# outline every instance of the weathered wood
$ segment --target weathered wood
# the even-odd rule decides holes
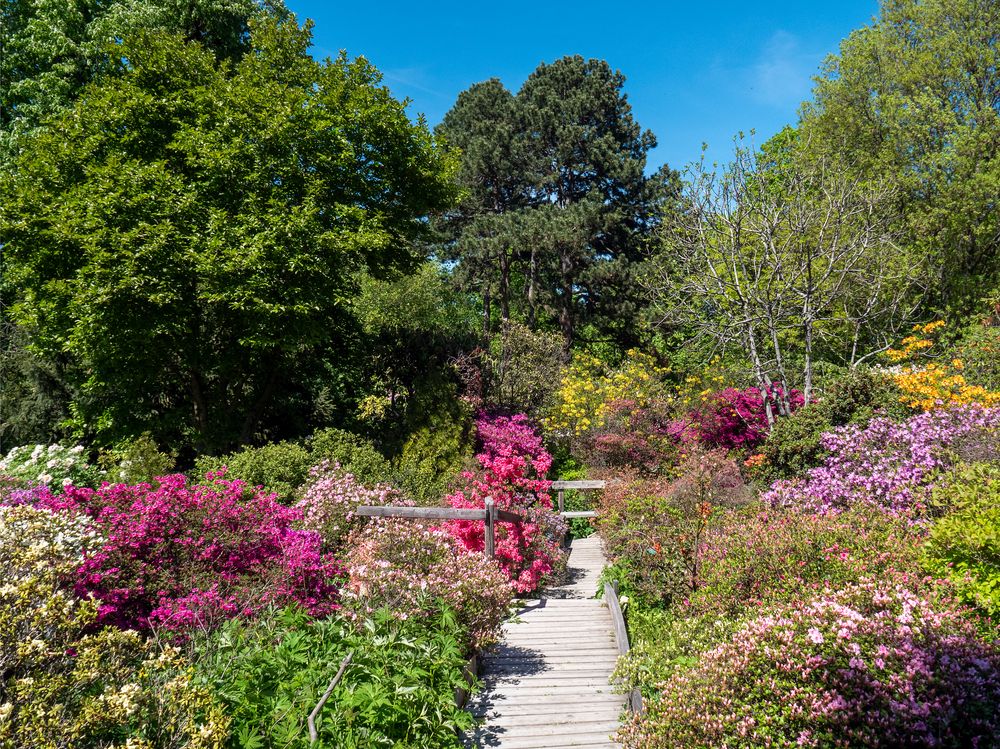
[[[568,511],[564,512],[560,512],[561,517],[570,519],[573,518],[596,518],[598,513],[595,511]]]
[[[495,524],[497,516],[497,509],[494,502],[490,497],[485,500],[485,510],[486,514],[485,521],[485,552],[488,559],[495,559]]]
[[[496,520],[512,523],[520,523],[524,521],[523,516],[510,511],[497,508],[495,511]]]
[[[612,617],[614,626],[616,643],[620,654],[624,656],[630,652],[630,645],[626,626],[621,608],[616,586],[609,582],[604,583],[604,597]],[[643,709],[641,695],[638,689],[633,689],[629,695],[629,709],[635,713],[641,713]]]
[[[478,509],[462,509],[439,507],[412,507],[390,506],[362,506],[357,507],[356,514],[360,516],[371,517],[394,517],[414,519],[439,519],[486,520],[486,511]]]
[[[606,486],[606,482],[602,480],[558,480],[551,483],[551,489],[562,490],[566,489],[587,491],[596,490],[603,490]]]
[[[318,739],[318,732],[315,725],[315,720],[345,672],[353,657],[353,650],[343,659],[337,672],[328,685],[324,693],[316,705],[307,718],[307,722],[310,738],[310,744],[314,744]]]
[[[561,515],[565,509],[564,495],[565,493],[563,489],[559,489],[557,494],[558,502],[558,511]]]
[[[465,736],[466,746],[484,749],[556,749],[560,747],[586,747],[611,749],[626,700],[609,682],[619,656],[612,616],[604,602],[592,597],[598,588],[597,576],[605,562],[598,539],[574,539],[568,564],[573,577],[594,580],[578,590],[576,584],[546,589],[546,596],[557,592],[568,596],[519,601],[515,618],[505,624],[502,644],[485,654],[482,680],[485,691],[473,698],[468,708],[484,722]]]

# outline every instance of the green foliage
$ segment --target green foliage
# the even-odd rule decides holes
[[[317,431],[304,442],[309,450],[311,465],[318,465],[324,460],[339,463],[343,469],[350,472],[363,484],[370,485],[393,480],[393,471],[389,463],[372,442],[360,436],[341,429],[329,428]]]
[[[268,492],[276,493],[281,502],[289,504],[298,498],[299,489],[307,482],[309,468],[316,464],[310,451],[296,442],[280,442],[257,447],[249,448],[223,456],[198,458],[191,476],[198,481],[202,481],[208,472],[227,468],[226,478],[244,480],[249,486],[261,486]]]
[[[402,483],[398,474],[369,440],[341,429],[327,428],[316,432],[301,443],[286,441],[248,448],[227,455],[199,458],[191,474],[197,480],[201,480],[207,472],[227,467],[227,478],[243,480],[252,486],[263,486],[266,491],[276,493],[280,501],[289,505],[300,497],[301,489],[309,481],[309,469],[326,461],[339,464],[343,470],[351,472],[362,484],[371,485],[383,482]]]
[[[981,386],[990,391],[1000,391],[1000,326],[978,325],[969,330],[952,352],[953,356],[962,362],[962,373],[968,382]]]
[[[316,371],[330,366],[329,380],[352,373],[349,343],[357,333],[349,300],[356,294],[359,275],[405,273],[418,264],[411,241],[425,230],[419,218],[452,201],[451,163],[423,124],[412,124],[403,106],[380,83],[380,74],[364,59],[316,62],[308,55],[311,33],[293,22],[263,18],[252,22],[245,56],[221,63],[209,48],[168,33],[136,32],[111,50],[118,73],[91,84],[70,113],[29,137],[0,183],[4,196],[0,224],[7,273],[20,291],[13,318],[32,333],[31,349],[48,358],[68,353],[79,366],[71,412],[79,428],[93,431],[100,442],[113,442],[151,428],[157,442],[215,452],[255,440],[265,419],[292,419],[276,400],[287,393],[289,410],[309,412],[309,395],[301,395]]]
[[[177,454],[161,452],[149,434],[143,434],[137,438],[125,441],[102,453],[98,460],[106,472],[107,481],[131,484],[150,483],[157,477],[166,475],[175,468]]]
[[[199,679],[219,696],[232,720],[230,747],[261,749],[265,747],[363,749],[378,747],[460,747],[457,730],[470,726],[472,716],[455,706],[454,689],[466,685],[461,671],[465,661],[459,644],[460,632],[452,614],[445,612],[428,628],[425,621],[400,621],[384,610],[357,625],[340,618],[311,621],[299,611],[286,609],[249,622],[233,619],[212,636],[194,641]],[[353,657],[316,719],[319,742],[310,746],[306,720],[348,654]]]
[[[245,51],[249,18],[264,8],[280,17],[286,13],[280,0],[259,3],[252,0],[136,0],[131,2],[88,0],[52,3],[35,0],[12,0],[0,6],[0,26],[3,30],[3,54],[0,59],[0,162],[16,151],[18,139],[68,108],[88,82],[116,68],[107,48],[108,39],[120,39],[144,30],[176,34],[201,43],[223,58],[237,58]]]
[[[840,54],[829,59],[814,91],[815,101],[806,105],[800,129],[802,140],[814,154],[842,163],[859,179],[894,185],[899,193],[897,226],[903,234],[903,252],[915,251],[932,258],[931,298],[959,310],[972,308],[985,291],[993,290],[997,284],[1000,217],[994,206],[1000,180],[1000,117],[996,105],[1000,81],[1000,53],[995,36],[995,7],[977,0],[894,0],[882,3],[877,22],[857,30],[841,43]]]
[[[710,615],[682,615],[657,609],[628,609],[628,625],[631,648],[629,654],[618,662],[613,678],[625,690],[640,689],[645,700],[659,696],[657,686],[665,682],[678,670],[694,666],[701,655],[729,639],[739,626],[738,620]]]
[[[995,637],[1000,619],[1000,465],[988,463],[959,466],[937,487],[932,496],[932,506],[947,513],[933,523],[925,551],[924,564],[930,574],[951,580],[963,599],[988,618],[981,628]]]

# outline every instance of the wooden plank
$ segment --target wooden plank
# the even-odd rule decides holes
[[[562,518],[596,518],[598,513],[595,511],[565,511],[559,513]]]
[[[441,519],[486,520],[486,511],[477,509],[462,509],[439,507],[411,507],[389,506],[362,506],[357,507],[356,514],[365,517],[394,517],[416,519]]]
[[[490,498],[485,499],[485,509],[486,513],[485,524],[485,552],[488,559],[494,559],[495,555],[495,525],[497,514],[497,510],[493,500]]]
[[[586,491],[595,490],[603,490],[606,486],[606,482],[602,480],[558,480],[551,483],[551,489],[562,490],[582,490]]]
[[[523,516],[516,513],[498,508],[495,512],[497,520],[512,523],[522,523],[524,520]]]
[[[616,641],[619,652],[623,655],[628,655],[630,647],[626,626],[615,586],[606,581],[604,588],[605,600],[611,613],[615,630]],[[629,693],[629,707],[632,712],[640,714],[643,710],[641,694],[636,688]]]

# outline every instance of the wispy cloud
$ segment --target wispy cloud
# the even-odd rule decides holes
[[[384,79],[392,88],[392,84],[396,84],[400,87],[410,89],[441,98],[448,98],[449,95],[436,88],[433,81],[425,68],[419,67],[388,68],[382,71]]]
[[[765,43],[758,58],[745,72],[744,79],[749,89],[751,97],[764,104],[781,107],[797,103],[808,97],[811,87],[811,78],[816,72],[820,56],[816,53],[803,50],[799,38],[795,35],[779,29],[773,33]]]

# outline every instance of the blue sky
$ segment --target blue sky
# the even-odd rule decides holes
[[[461,90],[476,82],[496,76],[515,92],[537,65],[571,53],[604,59],[627,76],[626,90],[638,122],[655,133],[660,144],[649,159],[652,169],[665,162],[678,169],[699,156],[702,142],[708,142],[710,159],[725,159],[737,131],[756,130],[758,144],[797,118],[798,105],[809,96],[812,79],[826,55],[837,51],[840,40],[854,29],[869,23],[878,9],[877,0],[788,1],[747,3],[727,2],[531,2],[481,3],[467,2],[323,2],[319,0],[285,0],[300,19],[313,18],[316,57],[335,56],[342,48],[352,56],[364,55],[380,69],[394,95],[411,99],[411,114],[423,113],[432,127],[440,121]]]

